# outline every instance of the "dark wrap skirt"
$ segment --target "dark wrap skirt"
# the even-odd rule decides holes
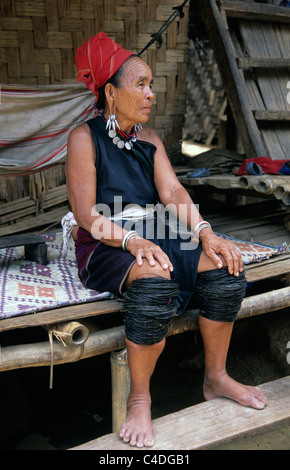
[[[122,297],[124,283],[132,266],[136,261],[135,257],[121,248],[111,247],[93,238],[87,231],[80,227],[78,230],[78,237],[75,243],[79,277],[82,283],[89,288],[101,292],[110,292],[118,297]],[[197,274],[197,268],[202,248],[200,243],[193,242],[189,236],[172,230],[167,224],[162,224],[156,218],[135,222],[122,221],[122,225],[129,230],[135,230],[143,237],[159,245],[168,256],[172,263],[174,268],[171,277],[179,283],[180,292],[176,301],[178,314],[182,314],[186,308],[194,292]]]

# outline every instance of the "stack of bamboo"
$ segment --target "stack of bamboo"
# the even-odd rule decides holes
[[[282,201],[286,206],[290,205],[290,176],[275,176],[271,175],[251,176],[245,175],[240,177],[239,182],[240,186],[247,189],[253,189],[260,193],[265,194],[272,194],[278,199]]]

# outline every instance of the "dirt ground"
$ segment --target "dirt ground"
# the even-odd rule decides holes
[[[73,363],[54,367],[54,385],[52,390],[49,389],[49,367],[33,368],[7,372],[0,374],[1,421],[0,432],[0,450],[64,450],[111,432],[111,397],[110,354]],[[281,342],[276,331],[275,342],[272,338],[274,329],[273,325],[278,325],[276,330],[290,336],[289,311],[283,311],[236,322],[228,359],[228,372],[237,380],[247,384],[256,385],[277,379],[290,374],[290,368],[286,360],[287,351],[284,343],[282,349],[283,360],[278,358],[276,344]],[[192,332],[168,338],[166,347],[158,363],[151,382],[152,400],[152,416],[156,418],[204,401],[202,393],[203,369],[203,349],[199,332]],[[256,436],[252,435],[241,438],[217,448],[227,450],[290,450],[290,423]]]

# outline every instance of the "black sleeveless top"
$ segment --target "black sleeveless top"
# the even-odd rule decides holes
[[[112,216],[115,208],[114,201],[115,196],[122,198],[123,207],[114,212],[120,212],[127,204],[137,204],[144,207],[149,204],[155,206],[159,201],[158,193],[148,167],[152,170],[154,165],[154,155],[157,149],[153,144],[142,141],[136,141],[133,145],[133,150],[119,149],[112,141],[105,129],[104,121],[100,116],[87,121],[94,141],[96,156],[95,164],[97,175],[97,193],[96,200],[98,205],[102,204],[110,207]],[[194,291],[197,273],[197,266],[202,248],[200,244],[193,243],[190,236],[186,240],[182,234],[174,232],[167,223],[161,224],[157,214],[152,220],[139,221],[125,229],[135,230],[143,237],[160,246],[170,259],[174,267],[172,276],[180,285],[180,295],[176,302],[179,314],[184,311]],[[89,265],[85,264],[85,272],[90,274],[91,280],[95,271],[96,286],[100,286],[100,278],[105,279],[101,285],[102,289],[114,292],[110,287],[112,283],[112,279],[117,278],[117,266],[123,262],[124,257],[129,258],[132,263],[133,256],[128,252],[99,243],[93,254]],[[78,241],[79,257],[87,242]],[[90,288],[95,288],[92,280]],[[121,221],[122,226],[127,222]],[[141,161],[138,156],[143,156]],[[123,270],[118,267],[118,272]]]
[[[105,124],[100,116],[87,121],[91,131],[95,145],[96,157],[95,163],[97,174],[97,193],[96,198],[97,204],[103,204],[108,205],[113,211],[114,205],[114,198],[117,196],[122,201],[123,207],[129,204],[138,204],[144,208],[147,204],[155,205],[158,201],[158,194],[151,176],[149,174],[145,165],[138,158],[134,152],[125,148],[119,149],[108,135],[102,128]],[[147,166],[154,167],[154,156],[156,148],[153,144],[137,140],[134,144],[134,148],[139,153],[143,154],[144,158],[148,162]]]

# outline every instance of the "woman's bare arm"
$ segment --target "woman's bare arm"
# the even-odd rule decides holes
[[[78,225],[84,228],[96,238],[111,246],[121,246],[123,238],[126,232],[120,227],[102,215],[95,211],[97,183],[97,178],[95,164],[95,151],[89,127],[85,124],[73,130],[69,135],[67,151],[66,171],[67,189],[69,201],[75,218]]]
[[[156,187],[161,201],[164,206],[173,212],[180,221],[193,233],[196,226],[199,222],[203,220],[198,209],[194,203],[186,190],[179,181],[172,167],[167,155],[163,144],[161,140],[153,130],[146,128],[142,132],[142,138],[154,144],[157,149],[155,154],[154,171],[154,178]],[[229,272],[238,275],[243,269],[243,262],[241,256],[232,243],[219,237],[213,232],[211,228],[203,228],[199,235],[204,251],[218,269],[222,266],[220,255],[224,257],[228,266]]]

